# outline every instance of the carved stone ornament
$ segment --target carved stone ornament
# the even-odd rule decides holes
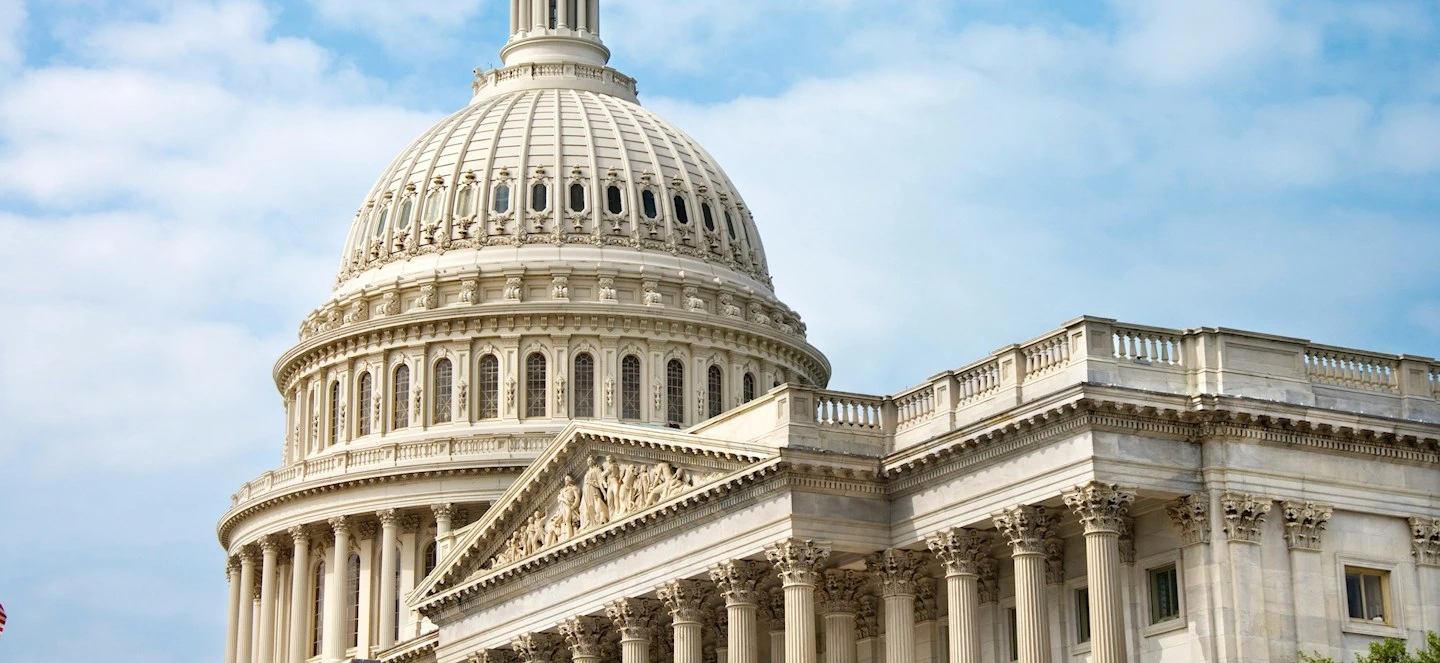
[[[392,316],[400,313],[400,296],[398,292],[392,291],[384,294],[380,304],[377,308],[377,314],[381,316]]]
[[[809,540],[789,539],[784,541],[767,546],[765,550],[768,559],[775,568],[784,586],[799,585],[818,585],[821,568],[830,555],[830,545]]]
[[[478,280],[474,279],[466,279],[462,281],[461,289],[458,298],[458,303],[462,305],[473,305],[479,302],[479,298],[478,291],[479,287]]]
[[[368,301],[361,299],[352,303],[345,314],[344,323],[348,325],[363,322],[369,319],[369,310]]]
[[[1166,508],[1172,521],[1180,530],[1186,545],[1193,545],[1210,542],[1209,504],[1209,494],[1204,492],[1182,497],[1170,503]]]
[[[328,523],[335,533],[349,533],[352,526],[352,522],[350,518],[346,516],[337,516],[329,519]]]
[[[1031,554],[1045,554],[1045,541],[1049,536],[1050,529],[1055,519],[1041,506],[1021,505],[991,515],[998,529],[1010,545],[1014,555]]]
[[[1224,526],[1227,539],[1233,542],[1261,543],[1262,529],[1265,518],[1272,506],[1271,500],[1263,497],[1234,492],[1227,492],[1221,495],[1221,504],[1224,514]]]
[[[420,516],[413,514],[401,516],[399,523],[402,533],[412,534],[418,531],[421,524]]]
[[[1322,534],[1333,514],[1333,507],[1310,502],[1296,501],[1285,501],[1281,504],[1285,525],[1285,538],[1289,549],[1320,551]]]
[[[298,543],[302,541],[307,543],[311,540],[311,535],[308,527],[301,525],[290,527],[287,531],[291,538],[293,543]]]
[[[784,631],[784,599],[783,588],[776,586],[772,586],[762,593],[758,613],[769,623],[771,631]]]
[[[1136,496],[1134,492],[1122,490],[1118,485],[1093,481],[1063,492],[1062,499],[1080,519],[1086,534],[1106,532],[1119,535],[1121,524]]]
[[[1136,560],[1136,552],[1134,536],[1134,519],[1129,516],[1122,518],[1120,533],[1118,539],[1118,544],[1121,564],[1134,564]]]
[[[965,528],[953,528],[932,534],[926,539],[928,548],[943,563],[947,576],[962,575],[978,575],[978,564],[981,559],[989,556],[990,538],[983,533]]]
[[[1412,533],[1412,551],[1416,564],[1426,566],[1435,566],[1440,567],[1440,518],[1412,517],[1409,521]]]
[[[516,659],[514,652],[510,650],[496,649],[485,649],[467,655],[466,659],[466,663],[515,663]]]
[[[600,657],[600,642],[606,632],[604,618],[593,616],[578,616],[569,618],[559,624],[558,629],[561,635],[570,647],[573,657],[583,657],[596,658]]]
[[[664,602],[672,618],[675,623],[704,623],[704,602],[707,597],[704,584],[697,580],[671,580],[657,588],[657,597]]]
[[[564,276],[554,276],[552,280],[551,298],[557,300],[568,300],[569,296],[568,277]]]
[[[912,551],[900,549],[888,549],[869,556],[866,561],[867,569],[879,580],[881,596],[914,596],[917,592],[916,582],[923,571],[924,562],[920,555]]]
[[[823,579],[820,589],[820,615],[839,614],[856,614],[859,609],[859,599],[867,583],[867,577],[861,572],[852,570],[828,569],[823,572]]]
[[[727,293],[722,293],[719,298],[719,312],[724,316],[738,319],[743,318],[743,311],[739,306],[735,305],[731,294]]]
[[[604,404],[607,412],[613,411],[615,391],[615,379],[611,376],[606,376],[603,387]]]
[[[420,295],[416,302],[416,309],[421,310],[431,310],[437,308],[438,304],[438,289],[436,285],[432,284],[427,284],[422,286]]]
[[[1051,536],[1045,539],[1044,546],[1045,553],[1046,583],[1051,585],[1064,583],[1066,577],[1065,572],[1065,551],[1063,538]]]
[[[981,604],[997,603],[1000,598],[1000,589],[998,577],[998,561],[992,558],[987,557],[981,559],[978,566],[978,588],[979,600]]]
[[[515,377],[511,376],[506,378],[504,390],[505,404],[506,413],[513,413],[517,398],[517,385]]]
[[[620,632],[623,640],[649,640],[651,636],[651,626],[661,605],[658,600],[643,598],[625,598],[611,602],[605,606],[606,615]]]
[[[528,633],[513,637],[511,645],[517,659],[522,663],[552,663],[552,652],[559,644],[554,635],[543,633]]]
[[[757,561],[745,560],[729,560],[709,569],[710,577],[726,600],[727,605],[757,604],[759,598],[756,591],[759,583],[765,577],[765,565]]]
[[[642,282],[643,293],[642,304],[646,306],[659,307],[664,307],[663,296],[659,291],[658,286],[658,282],[646,280]]]
[[[917,591],[914,604],[915,618],[917,622],[935,621],[939,616],[939,609],[937,597],[937,583],[935,579],[927,576],[921,576],[917,583]]]
[[[597,299],[602,302],[616,302],[618,298],[613,277],[600,277],[598,284],[598,290]]]
[[[699,291],[698,287],[688,286],[683,289],[683,293],[685,300],[685,307],[687,311],[694,312],[707,312],[705,300],[699,297]]]
[[[504,300],[509,301],[521,301],[523,294],[522,290],[523,280],[518,277],[509,277],[507,280],[503,295]]]
[[[881,632],[877,611],[877,600],[874,596],[862,595],[858,600],[858,610],[856,616],[857,639],[863,640],[878,638]]]

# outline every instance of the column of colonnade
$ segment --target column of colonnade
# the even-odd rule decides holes
[[[352,552],[378,545],[375,562],[362,565],[361,588],[368,588],[380,573],[378,598],[368,598],[362,589],[361,622],[355,654],[362,658],[384,650],[399,642],[419,634],[418,629],[396,629],[408,623],[397,609],[397,597],[408,594],[420,580],[419,573],[405,566],[419,566],[428,539],[415,536],[422,520],[414,514],[402,515],[397,509],[385,509],[372,514],[339,516],[321,524],[293,526],[283,532],[259,536],[254,543],[243,545],[227,560],[226,574],[229,585],[224,663],[302,663],[314,657],[315,635],[319,635],[323,663],[346,660],[350,650],[349,558]],[[426,510],[435,516],[437,537],[449,534],[455,519],[464,520],[466,513],[450,504],[437,504]],[[317,592],[315,570],[324,561],[323,615],[314,615]],[[402,568],[397,582],[396,567]]]

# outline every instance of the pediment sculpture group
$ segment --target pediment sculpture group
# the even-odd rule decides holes
[[[645,465],[619,462],[609,455],[602,460],[592,455],[582,478],[577,482],[573,476],[566,475],[552,506],[538,509],[518,527],[490,563],[488,568],[498,568],[570,539],[583,532],[597,528],[670,500],[692,489],[696,484],[697,476],[667,462]]]

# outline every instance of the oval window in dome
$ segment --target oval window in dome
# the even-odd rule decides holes
[[[607,188],[607,207],[610,214],[618,215],[623,213],[623,199],[620,187],[612,185]]]
[[[708,232],[714,232],[716,228],[715,227],[714,219],[711,207],[708,203],[702,202],[702,216],[705,228]]]
[[[441,204],[444,198],[443,194],[437,191],[430,196],[426,205],[424,217],[427,224],[432,224],[438,221],[441,215]]]
[[[457,200],[455,208],[455,216],[458,218],[467,218],[470,214],[472,203],[471,199],[472,195],[472,188],[467,186],[459,190],[457,194]]]
[[[542,212],[548,210],[548,186],[543,183],[537,183],[532,188],[532,194],[531,209]]]
[[[508,212],[510,208],[510,197],[511,191],[508,184],[500,184],[495,188],[494,203],[493,208],[495,213],[500,214]]]
[[[570,188],[570,209],[574,212],[583,212],[586,207],[586,191],[584,185],[578,182],[572,184]]]
[[[659,214],[657,201],[653,192],[649,190],[642,191],[642,204],[644,215],[651,219],[657,218]]]
[[[730,213],[727,209],[724,213],[725,222],[728,235],[732,241],[737,239],[737,233]]]
[[[387,229],[388,221],[388,208],[382,208],[380,211],[374,234],[375,238],[383,237]]]
[[[404,230],[409,228],[413,211],[413,202],[407,199],[401,206],[399,218],[397,220],[397,229]]]
[[[674,206],[677,221],[682,224],[689,224],[688,209],[686,203],[683,197],[678,195],[674,197]]]

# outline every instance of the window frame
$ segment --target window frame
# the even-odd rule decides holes
[[[327,447],[339,446],[344,442],[344,438],[340,420],[340,414],[345,396],[341,380],[337,378],[331,382],[328,403],[328,410],[329,426],[327,440]]]
[[[746,371],[742,377],[742,398],[745,404],[751,402],[758,398],[758,379],[753,371]]]
[[[1061,618],[1065,635],[1065,643],[1072,656],[1088,655],[1092,650],[1093,622],[1089,613],[1088,592],[1088,577],[1083,576],[1067,581],[1064,585]],[[1084,615],[1086,639],[1081,641],[1081,600],[1084,596]]]
[[[355,415],[356,426],[355,433],[356,437],[365,437],[375,432],[371,406],[374,392],[374,372],[368,369],[362,371],[357,381]]]
[[[1180,575],[1180,569],[1179,564],[1172,562],[1144,568],[1144,575],[1146,586],[1147,606],[1147,626],[1159,626],[1183,619],[1184,615],[1180,599],[1182,593],[1179,581]],[[1175,611],[1174,615],[1166,618],[1159,618],[1160,600],[1157,594],[1157,582],[1159,575],[1164,573],[1172,573],[1174,577],[1174,603]]]
[[[660,218],[663,212],[662,205],[659,200],[653,189],[647,188],[641,189],[640,204],[640,215],[649,220],[655,220]]]
[[[310,603],[310,646],[312,658],[323,655],[324,637],[324,606],[327,577],[325,560],[322,558],[315,561],[311,569],[312,595]]]
[[[483,420],[491,420],[498,419],[502,416],[500,400],[500,364],[499,357],[490,351],[481,355],[477,363],[476,371],[478,419]],[[487,359],[493,366],[493,373],[487,370]]]
[[[1018,631],[1018,611],[1015,598],[1011,597],[1002,601],[1000,605],[1000,612],[999,617],[1001,621],[1002,639],[1001,644],[1004,648],[1000,653],[1004,660],[1013,663],[1019,661],[1018,646],[1019,642]]]
[[[347,651],[356,649],[359,645],[361,603],[362,595],[362,578],[364,562],[358,552],[353,552],[347,557],[346,576],[346,589]]]
[[[552,211],[552,207],[551,194],[549,190],[549,183],[544,181],[533,182],[529,191],[528,203],[530,211],[537,213],[548,213]],[[535,205],[538,202],[544,202],[544,207]]]
[[[571,399],[572,405],[572,410],[571,414],[573,418],[592,419],[596,416],[595,380],[597,371],[597,364],[594,353],[583,350],[575,353],[571,361],[572,369],[571,388],[573,392]],[[581,364],[582,358],[588,361],[588,377],[581,374]],[[582,414],[582,405],[585,410]]]
[[[447,357],[441,357],[433,363],[430,371],[431,393],[430,419],[432,425],[444,424],[455,421],[455,414],[453,401],[455,381],[455,366],[453,361]],[[446,369],[441,371],[442,366]]]
[[[617,183],[611,183],[606,186],[605,197],[605,209],[607,213],[613,216],[619,216],[624,215],[627,209],[625,195],[625,189]],[[614,191],[614,198],[612,201],[611,194]],[[610,204],[613,202],[617,203],[614,205]]]
[[[686,403],[686,379],[685,360],[676,357],[666,360],[664,375],[665,379],[664,396],[665,415],[664,422],[667,427],[679,429],[685,427]],[[678,384],[676,384],[677,378],[678,371]]]
[[[393,431],[403,430],[410,427],[411,423],[410,403],[409,402],[413,372],[408,363],[402,362],[395,366],[391,372],[390,390],[391,398],[389,429]],[[404,374],[404,382],[401,381],[400,377],[402,370]],[[402,424],[401,418],[402,414],[404,419]]]
[[[1345,616],[1341,620],[1341,632],[1383,637],[1406,638],[1404,619],[1404,583],[1397,581],[1400,563],[1390,560],[1350,555],[1336,555],[1336,579],[1338,595]],[[1383,623],[1349,618],[1348,608],[1348,590],[1346,584],[1346,573],[1352,568],[1358,571],[1365,571],[1382,577],[1382,602],[1389,620]]]
[[[620,368],[620,397],[617,418],[622,421],[644,421],[644,366],[643,359],[636,353],[628,353],[621,357]],[[634,377],[633,393],[630,388],[629,375],[626,370],[626,364],[629,359],[634,359]],[[633,394],[634,416],[629,416],[628,408]]]
[[[1139,591],[1143,593],[1139,608],[1144,613],[1137,613],[1137,619],[1143,614],[1144,625],[1141,629],[1143,637],[1151,637],[1170,632],[1189,628],[1189,620],[1185,584],[1185,572],[1181,549],[1175,549],[1141,559],[1134,564],[1131,578],[1132,586],[1138,585]],[[1150,571],[1171,565],[1175,567],[1177,596],[1179,611],[1178,618],[1150,624],[1150,609],[1153,599],[1151,594]]]
[[[513,210],[514,204],[514,189],[508,181],[502,181],[496,183],[492,188],[490,209],[494,214],[501,215],[508,214]],[[504,195],[505,207],[500,209],[501,193],[503,189]]]
[[[543,419],[549,416],[548,400],[549,380],[549,358],[541,350],[533,350],[525,355],[524,362],[524,419]],[[540,373],[538,380],[535,374],[537,365],[532,362],[537,357],[540,362],[538,366]]]
[[[724,370],[719,364],[711,364],[706,371],[706,406],[705,419],[711,419],[719,416],[725,412],[724,401]]]
[[[590,207],[590,202],[588,192],[588,187],[581,181],[572,181],[567,190],[567,210],[573,213],[580,214],[586,213]],[[581,205],[579,209],[575,208],[576,195],[577,186],[579,190],[579,198]]]

